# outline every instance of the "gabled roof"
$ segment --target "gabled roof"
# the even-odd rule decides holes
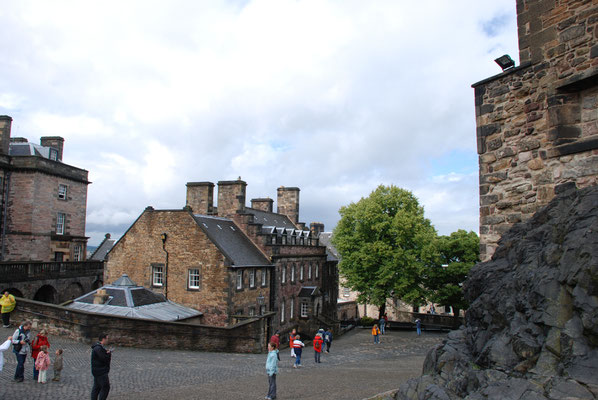
[[[92,254],[89,259],[91,260],[104,261],[108,253],[112,248],[116,240],[110,239],[110,234],[106,234],[105,238]]]
[[[193,215],[195,220],[208,237],[232,263],[232,267],[268,267],[273,266],[271,262],[239,228],[230,220],[226,218],[203,215]]]
[[[319,244],[326,246],[327,250],[327,261],[340,261],[340,256],[337,249],[336,249],[331,242],[332,236],[332,232],[321,232],[319,235]]]
[[[298,297],[310,297],[318,294],[318,288],[315,286],[305,286],[303,287],[302,287],[298,295]]]

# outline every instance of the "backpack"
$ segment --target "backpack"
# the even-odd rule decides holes
[[[17,338],[18,342],[18,343],[15,344],[14,341],[12,345],[13,347],[13,351],[16,355],[17,354],[21,351],[23,345],[20,342],[24,332],[21,328],[20,326],[19,328],[19,333]]]

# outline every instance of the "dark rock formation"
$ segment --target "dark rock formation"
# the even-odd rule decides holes
[[[598,399],[598,186],[579,190],[569,186],[559,188],[561,192],[552,202],[526,222],[518,224],[504,234],[492,259],[473,268],[464,290],[471,304],[466,317],[466,325],[450,333],[444,343],[429,351],[423,370],[423,376],[404,383],[395,399]]]

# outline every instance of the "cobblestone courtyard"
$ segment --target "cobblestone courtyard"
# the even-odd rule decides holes
[[[278,378],[278,399],[361,399],[395,388],[409,378],[419,375],[427,349],[443,340],[444,334],[425,333],[419,339],[414,332],[392,331],[383,336],[380,345],[373,345],[369,329],[356,329],[334,341],[330,353],[322,355],[322,363],[318,365],[313,362],[313,349],[308,346],[304,352],[302,369],[293,369],[289,349],[281,350],[280,372]],[[267,390],[267,379],[265,373],[265,355],[217,353],[122,348],[115,344],[110,377],[112,386],[109,399],[263,399]],[[50,381],[43,386],[32,381],[32,358],[27,358],[24,383],[12,382],[16,361],[11,349],[5,352],[4,370],[0,374],[0,399],[88,399],[92,383],[90,368],[90,346],[50,335],[51,351],[61,347],[65,349],[64,366],[61,383]],[[13,333],[12,329],[0,328],[1,340]],[[51,369],[48,375],[52,377]]]

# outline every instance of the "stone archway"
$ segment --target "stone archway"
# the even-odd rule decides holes
[[[38,289],[33,298],[33,300],[49,303],[55,304],[58,298],[56,289],[50,285],[44,285]]]
[[[103,286],[103,281],[99,279],[98,279],[94,281],[91,288],[93,290],[95,290]]]
[[[11,294],[16,297],[24,297],[22,292],[19,289],[15,288],[5,288],[7,289],[3,289],[0,293],[3,294],[4,294],[5,291],[7,291]]]
[[[71,282],[67,287],[61,294],[60,298],[61,296],[60,302],[64,302],[66,301],[73,300],[81,296],[85,293],[82,285],[78,282]]]

